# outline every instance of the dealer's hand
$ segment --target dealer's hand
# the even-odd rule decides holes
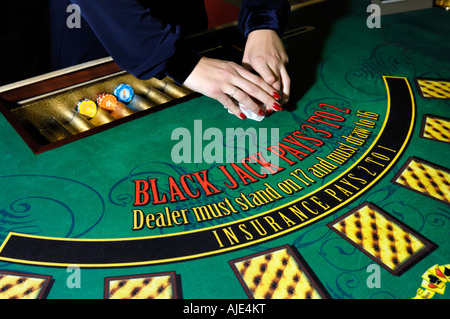
[[[239,118],[244,119],[245,117],[236,102],[240,102],[257,115],[264,115],[264,104],[267,111],[279,111],[281,107],[277,98],[278,92],[261,77],[251,72],[242,66],[232,62],[202,57],[197,65],[183,84],[190,89],[217,100]]]
[[[243,58],[243,66],[250,70],[252,69],[258,73],[266,82],[279,92],[282,92],[282,97],[281,102],[282,104],[287,102],[289,98],[291,81],[286,68],[288,61],[288,56],[281,39],[275,31],[264,29],[252,31],[248,36]]]

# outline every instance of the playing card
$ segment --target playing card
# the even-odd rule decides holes
[[[249,119],[257,121],[262,121],[265,117],[266,116],[261,116],[256,114],[249,109],[244,105],[241,103],[238,104],[241,110],[246,116]],[[233,113],[229,110],[227,111],[231,114]]]
[[[447,281],[447,279],[440,269],[439,269],[438,265],[435,265],[431,267],[421,276],[424,280],[422,283],[422,287],[427,289],[430,290],[443,294],[445,290],[445,286]]]

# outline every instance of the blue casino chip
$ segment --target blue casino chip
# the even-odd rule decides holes
[[[133,89],[130,85],[126,84],[121,84],[117,86],[114,91],[114,95],[118,98],[118,100],[122,102],[127,103],[131,101],[134,95],[134,93]]]

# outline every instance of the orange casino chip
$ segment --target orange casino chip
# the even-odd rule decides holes
[[[92,118],[97,114],[98,110],[98,108],[95,102],[91,100],[87,99],[82,99],[77,105],[76,111],[80,114],[84,115],[90,118]]]
[[[112,94],[104,93],[97,98],[97,102],[98,106],[106,110],[110,111],[114,111],[117,106],[118,102],[117,98]]]

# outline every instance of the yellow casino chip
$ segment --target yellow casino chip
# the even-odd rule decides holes
[[[95,102],[91,100],[87,99],[82,99],[77,105],[76,109],[78,113],[86,116],[90,118],[92,118],[97,114],[98,110],[98,108]]]

